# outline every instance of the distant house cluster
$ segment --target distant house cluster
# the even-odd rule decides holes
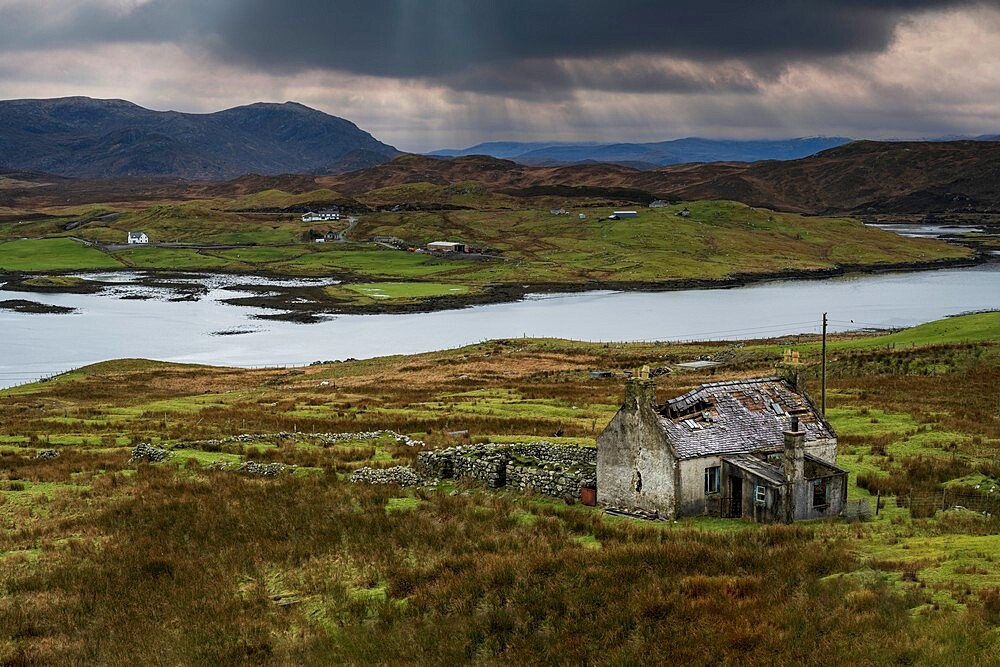
[[[142,232],[128,232],[127,239],[127,244],[149,244],[149,239],[146,233]]]
[[[334,207],[329,209],[325,209],[318,211],[310,211],[303,214],[301,218],[303,222],[328,221],[333,221],[340,220],[340,211],[338,207]]]
[[[550,214],[558,216],[571,215],[573,214],[571,212],[563,208],[555,208],[550,210]],[[576,216],[582,220],[586,219],[586,215],[584,213],[580,213]]]

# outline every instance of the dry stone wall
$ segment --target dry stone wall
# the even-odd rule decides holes
[[[377,469],[369,467],[363,467],[354,471],[348,480],[353,483],[378,484],[396,484],[402,487],[409,486],[418,486],[422,481],[411,466],[395,466],[389,468]]]
[[[268,434],[240,434],[221,439],[215,439],[192,441],[177,447],[184,447],[206,449],[217,448],[222,445],[232,443],[252,444],[257,443],[272,443],[276,440],[297,439],[309,439],[332,445],[343,442],[378,439],[382,437],[390,437],[395,440],[397,444],[413,447],[424,447],[424,442],[390,430],[374,430],[376,431],[331,433],[280,432]]]
[[[148,443],[141,443],[133,447],[128,463],[132,464],[144,461],[146,462],[153,463],[164,461],[171,456],[171,452],[167,449],[156,447]]]
[[[441,450],[427,451],[417,454],[416,473],[426,479],[472,478],[494,488],[507,487],[563,498],[577,498],[582,487],[596,485],[596,450],[592,448],[560,445],[542,441],[533,443],[508,445],[492,444],[467,445]]]

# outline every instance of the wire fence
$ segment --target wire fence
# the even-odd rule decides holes
[[[963,509],[990,516],[1000,513],[1000,489],[992,492],[975,493],[945,489],[939,492],[916,492],[912,491],[904,496],[897,496],[897,504],[908,509],[912,517],[917,518],[932,517],[936,512],[954,509]]]
[[[1000,515],[1000,486],[993,491],[975,492],[944,489],[936,492],[912,491],[894,496],[876,496],[872,498],[848,501],[843,512],[844,518],[867,520],[878,514],[885,509],[890,501],[894,500],[897,507],[908,510],[912,518],[930,518],[940,511],[957,510],[966,510],[990,517]]]

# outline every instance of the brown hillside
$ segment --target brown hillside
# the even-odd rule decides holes
[[[727,199],[779,210],[814,214],[879,213],[1000,212],[1000,142],[976,141],[936,142],[883,142],[859,141],[798,160],[745,163],[724,162],[675,165],[648,172],[611,164],[593,164],[532,167],[486,156],[469,156],[443,159],[406,154],[384,164],[337,175],[246,176],[226,182],[192,182],[179,179],[126,178],[109,181],[72,180],[43,174],[7,173],[0,181],[0,206],[38,207],[96,202],[127,202],[236,196],[273,188],[296,194],[324,187],[353,196],[380,188],[420,182],[444,185],[466,181],[482,183],[488,190],[517,195],[603,196],[638,202],[656,197],[677,200]]]
[[[556,185],[630,189],[647,192],[656,197],[687,200],[730,199],[775,209],[817,214],[881,212],[910,213],[1000,210],[1000,142],[970,141],[944,142],[884,142],[860,141],[797,160],[744,163],[702,163],[670,166],[652,172],[606,164],[595,164],[548,167],[527,167],[510,161],[481,156],[440,159],[406,155],[385,164],[335,177],[318,179],[329,188],[353,194],[380,187],[416,182],[443,184],[469,180],[481,182],[492,190],[510,191]]]
[[[946,142],[885,142],[859,141],[805,158],[791,161],[766,161],[732,166],[728,169],[717,165],[682,165],[659,170],[671,195],[686,199],[737,199],[746,203],[784,210],[817,213],[857,212],[916,213],[926,212],[993,211],[1000,209],[1000,142],[968,141]],[[683,181],[670,183],[675,176]]]

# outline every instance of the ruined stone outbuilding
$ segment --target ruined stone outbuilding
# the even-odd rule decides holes
[[[655,381],[641,375],[626,382],[625,403],[597,439],[597,502],[609,509],[674,518],[707,514],[767,522],[812,519],[839,515],[847,499],[847,473],[836,465],[837,442],[835,431],[803,392],[786,379],[771,377],[704,384],[661,405],[657,404]]]
[[[569,445],[557,445],[540,441],[526,444],[473,444],[438,450],[419,452],[415,467],[417,475],[424,479],[472,479],[494,488],[507,488],[567,499],[579,499],[583,488],[593,488],[596,482],[595,463],[595,448]]]

